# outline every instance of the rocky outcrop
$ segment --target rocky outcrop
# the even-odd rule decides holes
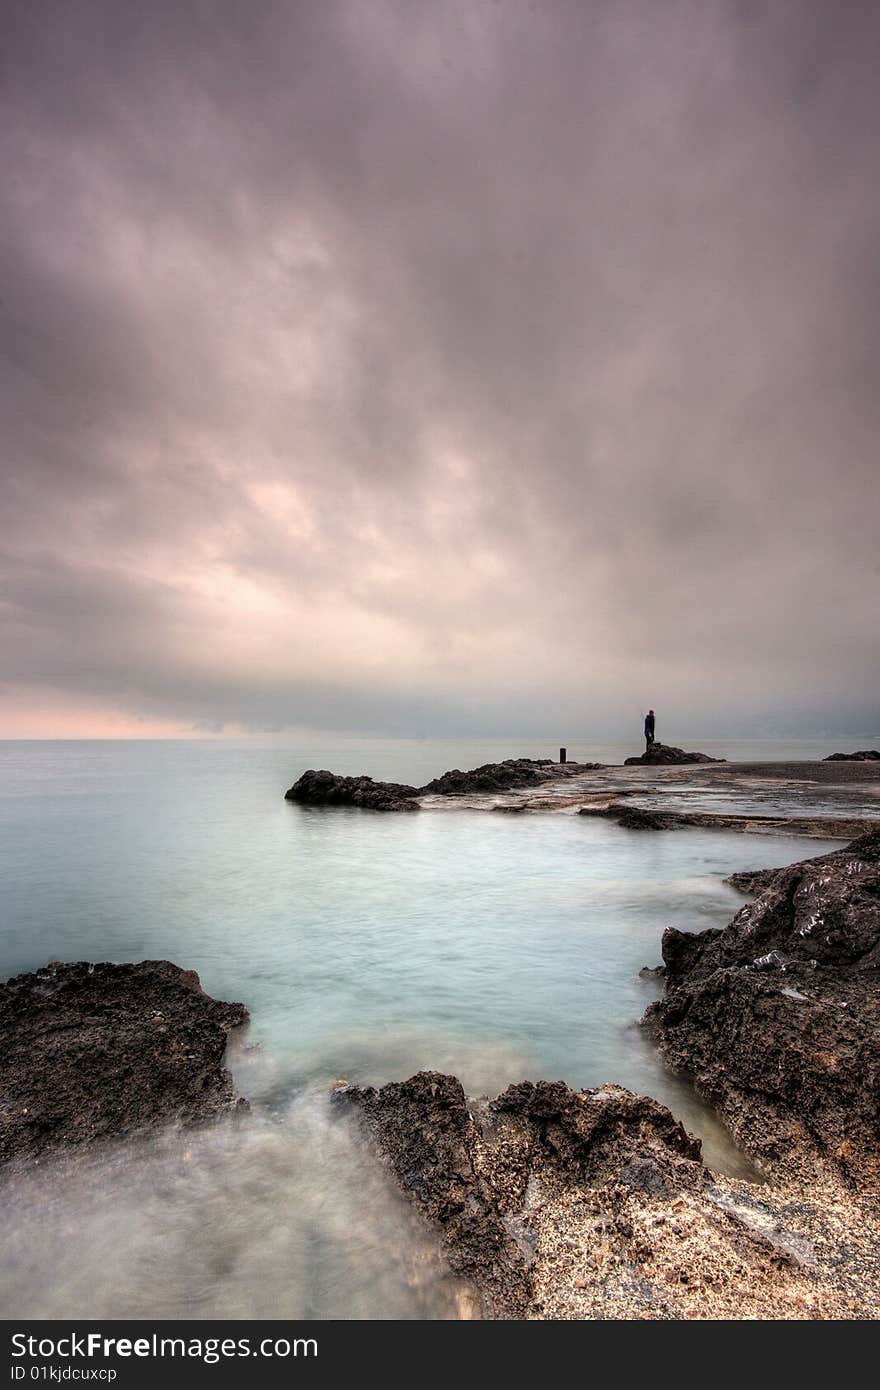
[[[347,777],[325,771],[307,770],[285,794],[287,800],[319,805],[349,805],[384,811],[415,810],[420,807],[416,798],[427,795],[460,796],[477,793],[497,793],[538,786],[551,780],[601,768],[602,764],[554,763],[549,759],[538,760],[518,758],[483,765],[468,772],[453,768],[420,788],[395,783],[375,782],[368,776]]]
[[[656,1030],[663,1055],[672,1066],[689,1074],[700,1092],[716,1106],[740,1143],[773,1172],[839,1176],[851,1185],[871,1189],[880,1185],[880,829],[837,852],[750,877],[760,896],[737,914],[726,928],[691,934],[668,928],[661,949],[667,969],[665,998],[648,1010],[644,1021]]]
[[[833,762],[861,762],[880,761],[880,751],[876,750],[862,750],[851,753],[842,753],[838,752],[827,757],[824,761]]]
[[[296,783],[285,792],[285,800],[317,805],[345,805],[380,811],[418,810],[418,803],[413,798],[418,795],[418,789],[402,784],[378,782],[367,776],[343,776],[324,770],[309,770],[303,773]]]
[[[803,862],[817,869],[827,865],[837,869],[844,868],[852,859],[855,850],[861,858],[873,859],[877,853],[880,840],[880,824],[876,823],[864,829],[854,841],[842,848]],[[760,894],[779,877],[787,874],[793,869],[799,869],[801,864],[780,867],[736,872],[728,876],[724,881],[739,891],[752,896]]]
[[[713,758],[708,755],[698,752],[689,752],[676,747],[655,743],[644,754],[625,759],[624,766],[640,765],[645,766],[657,766],[718,763],[726,760]]]
[[[239,1105],[223,1062],[228,1032],[248,1020],[243,1004],[219,1002],[202,992],[197,974],[162,960],[135,964],[55,964],[0,984],[0,1162],[33,1160],[62,1147],[79,1147],[134,1134],[162,1122],[198,1123]]]
[[[491,1187],[479,1170],[480,1132],[457,1077],[424,1071],[403,1083],[384,1086],[381,1090],[349,1088],[342,1095],[360,1110],[372,1140],[393,1171],[406,1195],[416,1203],[428,1221],[438,1222],[451,1268],[475,1283],[481,1290],[486,1310],[499,1316],[524,1317],[528,1303],[528,1254],[505,1224]]]
[[[549,1190],[566,1189],[571,1181],[593,1188],[619,1183],[634,1190],[668,1193],[703,1182],[699,1145],[661,1104],[614,1086],[576,1094],[563,1083],[521,1083],[490,1102],[469,1102],[457,1077],[422,1071],[407,1081],[374,1088],[341,1087],[335,1094],[357,1107],[373,1142],[395,1174],[405,1194],[418,1205],[426,1219],[438,1225],[450,1266],[479,1289],[487,1317],[525,1317],[531,1305],[536,1232],[528,1217],[530,1185],[538,1181]]]
[[[614,1085],[576,1092],[560,1082],[514,1085],[493,1101],[468,1099],[455,1076],[428,1071],[380,1089],[337,1086],[337,1101],[355,1106],[369,1138],[407,1196],[439,1234],[450,1267],[468,1280],[480,1300],[482,1316],[493,1318],[629,1319],[872,1316],[877,1308],[876,1283],[859,1276],[877,1254],[877,1240],[866,1237],[862,1212],[830,1235],[820,1203],[710,1173],[700,1162],[700,1146],[663,1105]],[[829,1270],[815,1271],[813,1232],[830,1247]]]
[[[505,760],[499,763],[490,763],[468,771],[454,769],[446,772],[421,788],[421,792],[448,795],[459,795],[477,792],[499,792],[517,788],[535,786],[548,780],[552,765],[550,759],[538,760],[520,758]]]

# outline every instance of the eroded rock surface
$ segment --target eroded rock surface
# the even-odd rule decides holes
[[[336,1099],[356,1106],[370,1140],[397,1177],[400,1187],[439,1233],[451,1267],[477,1290],[484,1316],[496,1318],[658,1318],[872,1316],[877,1310],[877,1241],[862,1232],[864,1212],[840,1222],[830,1213],[825,1193],[816,1202],[712,1174],[700,1162],[700,1146],[662,1104],[612,1085],[576,1093],[560,1082],[514,1085],[493,1101],[468,1099],[456,1077],[426,1072],[379,1089],[339,1086]]]
[[[520,1317],[527,1315],[532,1295],[531,1270],[535,1259],[536,1229],[527,1219],[530,1183],[554,1189],[567,1186],[571,1177],[595,1187],[620,1179],[641,1191],[650,1186],[666,1192],[701,1181],[700,1146],[662,1105],[614,1086],[576,1094],[563,1083],[521,1083],[490,1102],[469,1103],[458,1078],[434,1072],[421,1072],[402,1083],[392,1083],[379,1089],[351,1087],[336,1093],[358,1108],[373,1140],[396,1175],[405,1193],[417,1203],[428,1220],[438,1223],[451,1267],[479,1287],[487,1316]]]
[[[726,928],[691,934],[668,928],[661,949],[667,969],[665,998],[649,1008],[644,1021],[656,1030],[663,1055],[672,1066],[691,1075],[699,1091],[717,1107],[736,1137],[771,1172],[838,1176],[851,1185],[875,1190],[880,1184],[880,831],[875,830],[841,850],[779,870],[733,876],[737,887],[747,881],[760,895],[737,914]]]
[[[190,1124],[209,1119],[238,1105],[231,1078],[223,1064],[228,1032],[248,1020],[244,1005],[219,1001],[202,992],[197,974],[162,960],[135,964],[53,964],[34,973],[16,976],[0,986],[0,1162],[32,1160],[60,1147],[78,1147],[143,1131],[160,1122],[175,1121]]]

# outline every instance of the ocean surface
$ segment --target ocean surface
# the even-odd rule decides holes
[[[646,836],[600,820],[549,812],[508,817],[467,809],[396,816],[285,803],[283,792],[308,766],[420,784],[450,767],[465,768],[509,756],[556,756],[550,743],[279,739],[246,741],[0,742],[0,979],[58,960],[167,958],[198,973],[209,994],[246,1002],[253,1021],[230,1048],[230,1065],[254,1108],[248,1121],[193,1137],[171,1132],[96,1160],[45,1164],[0,1203],[0,1317],[457,1317],[458,1291],[425,1233],[361,1143],[353,1124],[332,1114],[326,1096],[333,1079],[379,1084],[427,1067],[455,1072],[471,1094],[493,1093],[522,1078],[563,1079],[576,1088],[614,1081],[663,1099],[703,1138],[707,1161],[732,1172],[749,1170],[709,1112],[663,1067],[636,1023],[659,987],[637,975],[641,966],[657,964],[664,926],[695,930],[725,923],[743,900],[721,881],[734,870],[783,864],[833,848],[824,842],[696,830]],[[703,743],[704,751],[736,760],[802,759],[869,743],[827,742]],[[569,748],[569,757],[616,764],[640,747],[583,743]]]

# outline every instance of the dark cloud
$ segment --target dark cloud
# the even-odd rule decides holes
[[[304,723],[413,732],[546,730],[575,719],[583,732],[617,732],[648,701],[707,731],[876,729],[877,243],[880,197],[874,171],[880,12],[859,4],[766,3],[381,3],[29,3],[6,7],[0,123],[6,199],[0,268],[0,389],[4,421],[2,575],[7,728],[33,700],[200,727]]]

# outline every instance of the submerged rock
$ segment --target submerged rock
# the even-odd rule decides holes
[[[162,960],[135,964],[54,963],[34,973],[17,976],[0,985],[0,1162],[32,1160],[50,1151],[131,1135],[168,1120],[190,1124],[210,1119],[238,1105],[230,1075],[223,1065],[228,1032],[248,1020],[243,1004],[218,1001],[203,993],[197,974]]]
[[[862,762],[875,761],[880,761],[880,751],[876,750],[862,750],[851,753],[842,753],[838,752],[827,756],[824,761]]]
[[[727,760],[714,758],[703,753],[686,751],[676,747],[656,743],[643,754],[625,759],[624,766],[642,765],[649,766],[719,763]]]
[[[303,773],[296,783],[284,794],[286,800],[319,805],[348,805],[381,811],[418,810],[418,804],[413,798],[419,793],[416,788],[402,784],[378,782],[367,776],[352,777],[335,774],[328,771],[310,769]]]
[[[689,1074],[700,1092],[716,1106],[740,1143],[771,1171],[838,1175],[852,1185],[876,1188],[880,1182],[880,830],[874,830],[840,851],[749,877],[760,896],[740,911],[726,928],[691,934],[669,929],[663,935],[662,952],[667,969],[665,998],[649,1008],[644,1021],[656,1030],[663,1055],[672,1066]]]

